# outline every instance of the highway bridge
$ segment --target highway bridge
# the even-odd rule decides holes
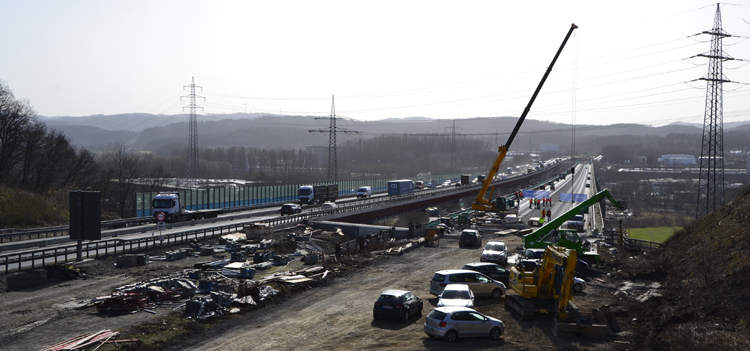
[[[220,236],[240,230],[246,225],[255,224],[272,227],[293,225],[306,220],[328,220],[355,223],[367,223],[436,205],[445,202],[477,194],[480,184],[420,190],[411,195],[389,196],[385,194],[362,200],[354,198],[342,199],[336,209],[323,211],[319,206],[307,206],[302,213],[290,216],[280,216],[278,209],[281,203],[273,207],[247,209],[222,215],[218,218],[171,224],[160,233],[149,218],[130,219],[117,222],[103,222],[102,240],[84,242],[82,250],[84,258],[136,252],[160,245],[168,245],[185,242],[190,240]],[[76,244],[66,236],[58,235],[68,230],[64,226],[17,233],[0,234],[4,238],[10,237],[12,241],[0,243],[0,268],[6,271],[38,268],[43,265],[75,260],[77,251]],[[493,184],[495,194],[505,194],[548,181],[571,166],[567,163],[561,163],[529,174],[522,174],[497,181]],[[124,225],[124,228],[104,229]]]

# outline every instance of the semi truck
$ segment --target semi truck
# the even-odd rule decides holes
[[[155,196],[152,202],[152,210],[154,222],[158,222],[160,218],[165,222],[172,223],[210,218],[214,218],[223,213],[223,209],[215,209],[197,210],[193,211],[185,209],[185,205],[181,200],[178,192],[162,192]]]
[[[414,182],[411,180],[406,179],[402,180],[395,180],[387,182],[388,186],[388,196],[395,195],[401,195],[410,194],[414,192]]]
[[[461,185],[469,185],[470,183],[470,175],[461,175],[460,182]]]
[[[338,184],[326,184],[324,185],[310,185],[300,186],[298,192],[300,204],[311,204],[329,202],[335,202],[339,196],[338,189]]]

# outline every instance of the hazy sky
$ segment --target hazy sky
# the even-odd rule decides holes
[[[630,122],[659,125],[677,122],[703,122],[706,82],[697,80],[708,73],[708,59],[695,56],[709,51],[711,36],[695,34],[712,29],[717,3],[693,0],[623,1],[220,1],[0,1],[0,78],[8,83],[17,98],[28,98],[39,114],[47,116],[79,116],[128,113],[177,114],[188,104],[184,88],[194,76],[205,114],[252,112],[330,116],[332,94],[337,115],[360,120],[421,116],[436,118],[468,118],[480,116],[519,116],[523,110],[572,23],[578,26],[527,117],[562,123],[603,124]],[[724,63],[724,75],[739,84],[724,84],[724,122],[750,121],[750,65],[743,60]],[[750,0],[721,5],[724,31],[739,37],[724,39],[724,51],[733,58],[750,59]]]

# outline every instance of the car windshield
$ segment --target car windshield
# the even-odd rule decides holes
[[[367,188],[360,188],[359,187],[358,192],[367,192]]]
[[[153,205],[154,208],[168,208],[172,207],[172,201],[169,199],[156,199],[158,200],[154,200],[152,205]]]
[[[441,298],[446,299],[470,299],[470,296],[468,291],[462,290],[452,290],[448,291],[444,291],[442,295],[441,294]]]
[[[504,243],[488,243],[486,247],[486,250],[497,251],[503,251],[505,250],[505,246]]]
[[[299,189],[299,195],[310,195],[311,191],[310,189]]]

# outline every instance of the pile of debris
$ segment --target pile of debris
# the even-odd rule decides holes
[[[114,344],[119,349],[119,344],[130,343],[139,343],[139,340],[135,339],[112,339],[120,334],[118,332],[114,332],[108,329],[105,329],[95,333],[89,332],[79,335],[56,344],[47,347],[38,351],[78,350],[82,350],[92,346],[97,345],[96,350],[102,345],[108,343]]]

